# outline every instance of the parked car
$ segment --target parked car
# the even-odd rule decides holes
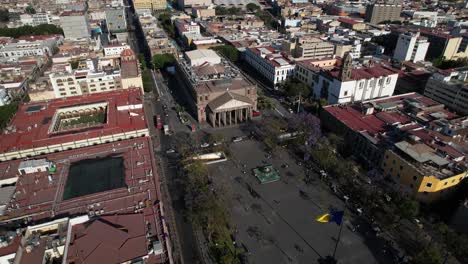
[[[239,142],[243,140],[243,138],[241,137],[234,137],[232,140],[232,142]]]
[[[167,155],[168,154],[175,153],[176,151],[175,150],[171,148],[171,149],[166,150]]]
[[[204,143],[199,146],[202,148],[206,148],[210,146],[210,144],[205,142],[206,143]]]

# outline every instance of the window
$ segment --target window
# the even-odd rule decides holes
[[[431,186],[432,188],[432,183],[426,183],[426,187],[430,188]]]
[[[417,180],[417,176],[413,176],[413,180],[416,181]]]
[[[205,99],[206,100],[208,100],[208,96],[206,94]]]
[[[448,182],[444,182],[444,186],[448,184]]]
[[[344,94],[344,96],[347,96],[348,95],[348,91],[345,91]]]
[[[392,160],[392,164],[395,164],[395,160]]]
[[[200,96],[199,101],[203,101],[203,96]]]
[[[414,185],[412,184],[410,184],[410,188],[414,188]]]
[[[400,166],[400,170],[404,169],[403,168],[403,166]]]

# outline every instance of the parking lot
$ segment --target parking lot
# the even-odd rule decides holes
[[[240,250],[246,251],[249,263],[314,263],[321,257],[332,255],[340,227],[334,223],[319,223],[315,221],[316,217],[333,209],[345,209],[344,203],[332,193],[315,172],[309,171],[292,158],[285,149],[279,149],[269,155],[263,148],[263,143],[249,139],[239,142],[229,144],[231,155],[230,159],[226,162],[210,165],[210,174],[217,187],[223,189],[223,194],[230,208],[233,227],[236,231],[235,238]],[[346,211],[341,239],[337,249],[336,257],[340,263],[391,263],[377,251],[372,252],[368,245],[372,243],[367,236],[366,240],[359,232],[354,232],[352,223],[359,221],[353,213]],[[276,182],[261,185],[251,172],[253,168],[271,164],[280,171],[281,179]],[[242,130],[235,128],[230,128],[217,131],[229,139],[233,136],[242,135]],[[303,180],[306,174],[310,175],[311,183],[306,185]]]

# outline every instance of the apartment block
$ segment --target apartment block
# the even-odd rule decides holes
[[[468,115],[468,88],[466,84],[468,72],[468,68],[460,68],[458,69],[441,71],[434,73],[427,83],[425,88],[424,95],[432,99],[445,105],[454,111],[463,115]]]
[[[398,40],[397,45],[395,49],[393,58],[399,61],[409,61],[413,62],[424,61],[426,54],[430,44],[425,37],[421,37],[419,32],[415,33],[408,32],[400,34]]]
[[[378,24],[385,21],[400,21],[400,14],[402,10],[402,4],[397,0],[393,1],[377,1],[367,6],[366,11],[365,17],[365,21],[374,24]]]
[[[163,10],[167,8],[167,4],[166,0],[134,0],[133,3],[135,9],[138,10],[146,9],[154,11],[157,10]]]

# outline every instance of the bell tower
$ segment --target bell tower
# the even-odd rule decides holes
[[[352,57],[350,53],[351,52],[347,52],[344,57],[343,60],[342,66],[341,68],[339,77],[341,81],[348,81],[352,79]]]

